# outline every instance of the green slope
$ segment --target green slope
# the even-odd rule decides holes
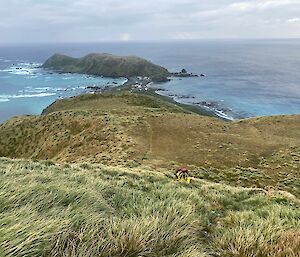
[[[59,54],[56,54],[51,57],[44,63],[42,67],[55,70],[64,72],[79,73],[94,75],[104,76],[109,77],[134,77],[136,76],[149,77],[156,81],[165,81],[170,74],[167,69],[164,68],[139,57],[131,56],[116,56],[109,54],[97,54],[93,53],[95,54],[90,54],[82,58],[74,58]]]
[[[208,182],[198,179],[191,184],[178,184],[168,172],[158,173],[143,169],[113,168],[99,165],[83,164],[70,164],[54,165],[51,161],[39,162],[6,159],[2,158],[0,164],[0,256],[30,257],[51,256],[67,256],[136,257],[141,256],[148,257],[169,256],[194,257],[209,256],[296,257],[300,250],[300,221],[299,200],[288,193],[273,191],[268,205],[263,190],[225,186]]]
[[[129,167],[142,166],[148,166],[155,170],[166,168],[171,170],[183,165],[188,165],[197,177],[216,182],[248,187],[259,187],[272,186],[278,189],[288,191],[300,197],[300,121],[299,116],[281,116],[257,118],[242,121],[226,122],[213,118],[197,115],[171,103],[166,102],[162,99],[145,95],[122,93],[114,94],[105,94],[85,95],[58,101],[45,110],[43,116],[18,117],[0,125],[0,156],[13,158],[50,159],[55,162],[86,162]]]

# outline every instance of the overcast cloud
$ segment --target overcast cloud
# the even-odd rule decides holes
[[[0,39],[2,43],[9,42],[69,42],[135,40],[198,39],[217,38],[300,38],[300,0],[171,0],[34,0],[0,0]]]

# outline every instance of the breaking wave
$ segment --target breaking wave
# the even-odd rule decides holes
[[[11,99],[26,98],[43,97],[53,96],[57,94],[55,93],[39,93],[35,94],[28,94],[12,95],[0,95],[0,101],[5,102],[5,101],[9,101]]]
[[[0,70],[1,72],[5,72],[17,75],[31,75],[31,76],[36,74],[41,70],[40,65],[39,63],[32,63],[20,62],[18,63],[13,65],[7,68]],[[5,60],[4,61],[5,63]]]

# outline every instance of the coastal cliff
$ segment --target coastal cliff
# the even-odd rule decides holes
[[[138,76],[145,77],[149,77],[153,81],[161,82],[168,81],[168,76],[171,75],[168,70],[158,65],[152,63],[142,58],[133,56],[117,56],[109,54],[99,54],[93,53],[81,58],[74,58],[64,55],[59,54],[55,54],[47,60],[42,66],[44,68],[50,69],[61,72],[72,73],[77,73],[109,77],[134,77]]]

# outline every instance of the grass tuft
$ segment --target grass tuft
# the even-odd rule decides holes
[[[96,164],[48,165],[47,163],[0,158],[0,256],[32,256],[63,256],[140,257],[167,256],[190,257],[209,256],[213,255],[258,257],[262,256],[283,257],[297,257],[299,252],[300,215],[298,199],[290,194],[274,191],[274,195],[267,206],[265,196],[260,190],[235,187],[212,183],[201,180],[194,180],[192,184],[179,184],[172,178],[163,174],[141,169],[114,168]]]

